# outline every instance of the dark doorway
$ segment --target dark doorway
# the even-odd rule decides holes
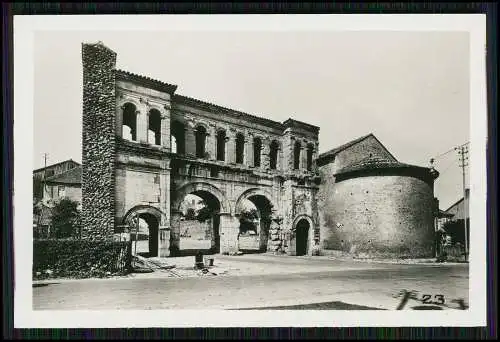
[[[159,250],[159,219],[155,215],[146,212],[138,215],[139,222],[137,225],[137,221],[133,221],[131,238],[134,242],[132,246],[133,252],[144,257],[157,257]]]
[[[297,223],[296,228],[296,255],[298,256],[307,255],[308,253],[308,244],[309,228],[309,223],[306,219],[302,219]]]

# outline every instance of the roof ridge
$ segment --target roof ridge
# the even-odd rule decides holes
[[[54,180],[58,178],[60,178],[65,175],[69,173],[70,172],[74,172],[75,170],[82,169],[82,166],[80,165],[73,168],[71,168],[55,175],[49,177],[45,179],[45,181],[49,181]]]
[[[33,170],[33,172],[41,171],[41,170],[49,168],[66,162],[72,162],[76,163],[80,168],[81,166],[82,165],[71,158],[66,160],[65,160],[49,165]]]
[[[242,115],[248,116],[253,118],[267,121],[272,123],[275,124],[283,125],[283,123],[281,122],[266,118],[266,117],[248,113],[243,111],[216,104],[211,102],[206,101],[196,98],[185,95],[179,94],[174,94],[174,97],[178,97],[183,98],[194,101],[199,103],[216,107]]]
[[[351,146],[364,140],[370,136],[374,136],[373,133],[370,133],[351,140],[334,148],[333,148],[328,151],[324,152],[318,156],[320,158],[329,156],[334,155],[343,150]]]

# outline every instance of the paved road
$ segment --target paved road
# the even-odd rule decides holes
[[[207,276],[199,278],[163,278],[87,280],[36,285],[33,289],[33,304],[35,310],[58,309],[98,310],[107,309],[238,309],[264,307],[283,307],[300,304],[336,302],[375,308],[396,309],[402,298],[393,298],[402,290],[416,290],[419,298],[424,294],[444,296],[446,303],[457,309],[459,304],[451,304],[451,300],[461,298],[468,302],[468,265],[420,265],[374,264],[325,260],[306,260],[298,258],[286,258],[282,260],[249,257],[248,260],[240,259],[243,263],[249,260],[261,262],[263,267],[268,263],[284,262],[290,267],[308,265],[317,266],[321,270],[314,272],[279,274],[268,274],[241,276]],[[419,304],[414,301],[407,304],[406,309]],[[331,265],[331,270],[325,270],[324,265]]]

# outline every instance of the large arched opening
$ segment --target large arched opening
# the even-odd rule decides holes
[[[178,190],[179,196],[172,202],[172,231],[170,251],[172,256],[179,256],[194,255],[200,251],[204,254],[212,254],[220,252],[220,214],[229,210],[227,202],[218,189],[203,183],[194,183],[183,187]]]
[[[159,254],[159,228],[162,214],[161,211],[156,208],[148,206],[138,206],[131,209],[124,217],[124,225],[129,226],[132,245],[132,253],[146,257],[157,257]]]
[[[246,253],[266,252],[267,246],[269,236],[269,230],[273,208],[273,204],[267,195],[259,191],[251,190],[241,196],[237,203],[236,214],[239,219],[239,230],[238,241],[240,250]]]

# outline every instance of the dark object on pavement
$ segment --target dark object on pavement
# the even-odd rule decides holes
[[[195,256],[195,268],[198,269],[203,269],[205,267],[203,259],[203,254],[200,250]]]
[[[211,267],[214,266],[214,259],[213,257],[209,257],[205,260],[207,260],[208,265],[205,266]]]

